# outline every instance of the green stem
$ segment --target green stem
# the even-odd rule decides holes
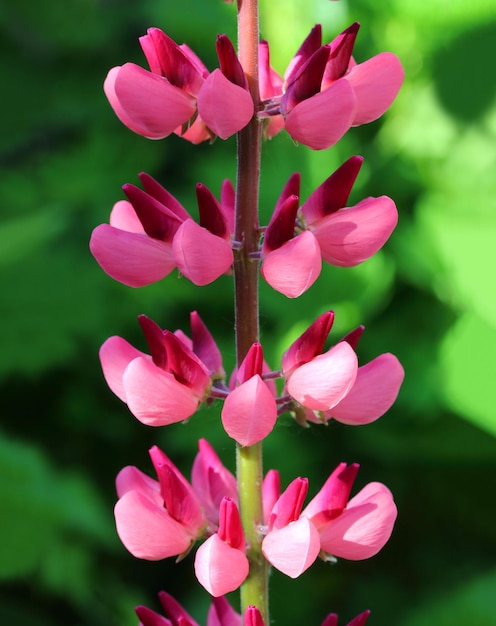
[[[236,353],[238,366],[253,343],[259,341],[259,322],[258,263],[250,254],[258,251],[260,237],[258,216],[261,146],[261,124],[255,117],[238,135],[238,161],[237,168],[235,240],[243,244],[235,253],[234,267]],[[241,611],[243,615],[249,605],[256,605],[263,615],[265,623],[269,624],[268,605],[268,565],[261,552],[262,537],[258,529],[263,523],[262,490],[263,467],[262,462],[262,443],[247,447],[237,446],[237,474],[240,510],[247,546],[247,554],[250,564],[249,574],[241,589]],[[247,79],[256,110],[259,102],[258,77],[258,45],[259,41],[258,0],[238,0],[238,54]]]

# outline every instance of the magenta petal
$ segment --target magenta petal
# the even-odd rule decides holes
[[[310,231],[306,231],[288,241],[279,248],[269,253],[262,262],[261,271],[264,278],[273,288],[290,298],[296,298],[310,288],[319,276],[322,266],[320,249],[317,240]]]
[[[217,597],[237,589],[243,582],[248,574],[249,568],[248,560],[243,552],[232,547],[225,543],[215,534],[208,538],[197,550],[194,566],[197,579],[200,583],[212,596]]]
[[[264,439],[273,429],[277,418],[277,406],[271,391],[259,375],[255,375],[231,392],[225,400],[222,410],[221,417],[224,428],[229,436],[234,439],[242,446],[252,445]]]
[[[214,235],[191,220],[186,220],[177,231],[173,241],[173,252],[179,271],[196,285],[202,286],[210,283],[229,270],[233,262],[233,255],[230,243],[221,237]]]
[[[110,71],[104,84],[104,89],[108,99],[116,114],[123,123],[136,133],[152,139],[157,139],[165,137],[172,133],[178,126],[185,123],[194,115],[196,107],[194,100],[183,91],[171,84],[167,80],[132,63],[128,63],[118,68],[114,68]]]
[[[214,598],[207,615],[207,626],[242,626],[242,616],[233,609],[226,598],[222,596]]]
[[[349,502],[346,508],[338,518],[330,521],[328,525],[320,530],[320,536],[321,546],[324,551],[335,556],[353,560],[360,560],[374,556],[385,545],[391,534],[397,514],[397,510],[391,493],[387,487],[380,483],[369,483],[353,498]]]
[[[262,551],[266,559],[277,569],[293,579],[299,576],[316,560],[320,550],[320,541],[318,532],[310,520],[304,516],[281,529],[271,531],[264,539],[262,545]]]
[[[120,539],[129,552],[138,558],[149,560],[158,560],[183,553],[189,548],[192,538],[185,527],[170,517],[165,508],[159,506],[142,494],[135,491],[126,492],[117,502],[114,510],[117,530]]]
[[[198,96],[198,108],[199,114],[207,126],[217,135],[223,139],[226,139],[246,126],[252,118],[254,111],[254,104],[249,91],[229,81],[217,68],[208,77],[205,81]]]
[[[94,229],[91,237],[89,246],[91,252],[100,266],[111,278],[131,287],[139,287],[153,283],[165,277],[174,269],[175,265],[170,244],[151,238],[144,234],[124,231],[103,223]]]
[[[329,412],[331,417],[342,423],[354,425],[366,424],[374,421],[383,415],[392,405],[396,399],[404,377],[404,370],[397,358],[391,354],[387,353],[381,355],[358,369],[356,381],[349,393]]]
[[[346,79],[341,79],[333,83],[326,91],[317,94],[295,106],[286,117],[285,123],[287,132],[297,141],[317,150],[325,149],[335,144],[350,128],[354,118],[356,105],[354,92]]]
[[[356,265],[373,256],[386,242],[397,224],[398,214],[394,203],[387,195],[376,198],[368,198],[352,207],[340,210],[316,222],[311,228],[319,243],[323,260],[333,265],[348,267]]]
[[[162,370],[149,360],[141,357],[133,360],[126,369],[123,376],[123,384],[126,395],[126,401],[130,410],[137,419],[143,423],[152,426],[160,426],[182,421],[190,417],[198,407],[199,399],[187,386],[180,383],[169,373]]]
[[[346,396],[355,381],[358,366],[355,351],[345,342],[340,342],[325,353],[316,357],[311,361],[296,369],[287,382],[287,389],[290,395],[302,405],[312,410],[323,411],[331,409]]]
[[[138,357],[149,358],[142,352],[138,350],[121,337],[113,336],[106,340],[100,349],[99,356],[101,365],[106,382],[115,395],[124,402],[127,402],[126,395],[122,380],[124,372],[131,361]]]
[[[357,107],[352,125],[355,126],[376,120],[387,110],[394,100],[403,82],[404,76],[404,71],[398,57],[389,52],[383,52],[362,63],[357,65],[350,70],[345,79],[349,81],[355,92]]]

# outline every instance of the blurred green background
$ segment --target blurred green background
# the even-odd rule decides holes
[[[271,42],[273,65],[281,72],[312,26],[321,21],[327,41],[356,19],[362,23],[354,54],[359,62],[385,49],[397,53],[406,69],[406,82],[394,106],[381,121],[352,130],[334,149],[314,153],[281,135],[264,145],[261,218],[265,224],[284,182],[293,171],[301,171],[304,197],[349,156],[360,153],[366,159],[351,199],[387,194],[398,203],[399,227],[382,252],[356,269],[325,268],[318,282],[298,301],[288,301],[262,284],[261,324],[266,356],[273,366],[290,340],[327,308],[336,310],[335,340],[362,322],[367,326],[358,351],[362,363],[385,351],[396,353],[406,368],[406,379],[396,406],[378,422],[358,429],[334,423],[304,430],[283,417],[266,443],[265,468],[279,467],[285,485],[297,475],[309,476],[312,495],[340,460],[361,463],[357,489],[372,479],[385,482],[394,492],[400,515],[391,541],[377,557],[363,562],[318,563],[295,582],[276,572],[272,577],[272,618],[276,624],[319,624],[329,611],[339,612],[342,626],[358,612],[371,608],[370,626],[496,625],[496,392],[494,358],[496,351],[496,74],[496,8],[492,0],[402,0],[330,2],[323,0],[262,0],[262,36]],[[235,176],[235,140],[195,147],[176,137],[155,143],[132,134],[118,122],[103,96],[102,83],[109,68],[129,60],[144,64],[137,39],[150,26],[160,26],[178,42],[186,41],[211,68],[215,67],[214,36],[224,31],[235,38],[235,8],[218,0],[143,1],[115,0],[1,0],[0,267],[0,623],[21,626],[130,626],[138,623],[132,607],[142,602],[158,610],[156,594],[162,588],[175,595],[202,624],[209,599],[194,581],[191,556],[180,564],[139,562],[126,552],[117,539],[113,524],[114,476],[128,463],[152,473],[146,449],[158,443],[188,476],[199,436],[210,438],[229,467],[234,470],[233,447],[219,427],[219,406],[215,404],[183,424],[156,431],[137,422],[104,384],[96,353],[107,336],[118,334],[144,349],[136,315],[146,313],[163,327],[188,329],[188,312],[196,308],[224,350],[226,369],[233,366],[232,288],[228,277],[200,290],[173,274],[159,284],[135,291],[115,283],[101,271],[87,249],[92,228],[105,221],[125,182],[137,183],[140,170],[154,175],[195,214],[194,184],[201,180],[218,195],[222,179]]]

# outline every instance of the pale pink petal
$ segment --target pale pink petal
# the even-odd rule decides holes
[[[343,78],[333,83],[328,89],[313,96],[297,104],[288,114],[285,121],[287,132],[297,141],[317,150],[325,149],[335,144],[350,128],[355,115],[355,95],[349,83]]]
[[[159,482],[151,478],[142,472],[137,468],[133,466],[125,466],[118,474],[116,478],[116,489],[119,498],[129,491],[136,491],[141,493],[146,496],[151,500],[156,502],[158,506],[163,506],[163,499],[160,492],[160,486]]]
[[[212,133],[208,129],[202,119],[198,116],[191,125],[190,125],[185,129],[183,124],[174,130],[174,133],[193,144],[197,145],[207,140],[212,139]]]
[[[296,237],[286,242],[279,248],[269,253],[262,262],[261,271],[264,278],[273,288],[290,298],[296,298],[310,288],[320,274],[322,265],[319,245],[314,235],[309,231],[305,231]]]
[[[230,242],[211,233],[206,229],[201,227],[194,220],[187,220],[178,228],[173,241],[173,250],[175,261],[180,272],[195,284],[201,286],[211,283],[230,269],[233,262],[233,255]]]
[[[353,498],[349,502],[343,513],[337,518],[331,521],[319,531],[320,535],[321,546],[324,551],[335,556],[353,560],[365,559],[375,555],[385,545],[391,534],[397,514],[397,510],[391,493],[387,487],[380,483],[369,483]]]
[[[280,529],[271,531],[264,539],[262,545],[262,551],[266,559],[277,569],[293,579],[299,576],[316,560],[320,550],[320,541],[318,532],[310,520],[305,517],[301,518]]]
[[[111,69],[104,83],[104,90],[110,103],[120,120],[133,131],[148,138],[157,139],[165,137],[172,133],[178,126],[188,121],[193,115],[196,108],[194,100],[183,91],[171,84],[164,78],[148,71],[132,63],[128,63],[120,67]]]
[[[230,546],[222,541],[216,533],[208,538],[197,550],[194,566],[196,576],[201,585],[215,598],[237,589],[243,582],[248,574],[249,568],[248,560],[243,552]]]
[[[101,224],[94,229],[90,240],[90,250],[101,268],[112,278],[128,286],[139,287],[156,282],[169,274],[175,268],[175,263],[172,253],[172,246],[168,243],[154,239],[144,234],[124,231],[107,224]]]
[[[309,362],[296,369],[287,382],[287,389],[290,395],[304,406],[312,410],[323,411],[331,409],[346,396],[355,381],[358,366],[356,354],[347,342],[340,342],[325,353],[316,357]]]
[[[184,526],[172,518],[165,509],[139,492],[131,491],[126,493],[117,502],[114,511],[118,535],[129,552],[138,558],[149,560],[158,560],[172,556],[180,555],[188,549],[193,538]]]
[[[275,400],[270,390],[259,375],[255,375],[235,389],[227,396],[222,409],[221,417],[224,428],[229,436],[234,439],[242,446],[248,446],[258,442],[265,438],[273,429],[277,419],[277,408]]]
[[[160,426],[187,420],[196,410],[200,399],[185,385],[178,382],[173,375],[161,369],[148,359],[140,357],[133,360],[126,369],[123,376],[123,384],[126,396],[126,401],[130,410],[137,419],[143,423],[152,426]]]
[[[403,82],[404,72],[400,61],[395,55],[389,52],[383,52],[368,60],[353,67],[345,77],[353,87],[356,96],[357,108],[352,124],[355,126],[376,120],[387,110],[394,100]]]
[[[115,203],[111,212],[109,222],[112,227],[129,232],[145,234],[145,231],[131,203],[126,200],[122,200]]]
[[[125,402],[127,401],[126,394],[122,381],[124,372],[131,361],[139,357],[150,358],[142,352],[138,350],[121,337],[113,336],[106,340],[100,349],[99,356],[101,365],[106,382],[115,395]]]
[[[202,85],[198,98],[198,108],[199,114],[209,129],[215,134],[225,140],[246,126],[252,118],[254,111],[254,104],[249,91],[229,81],[220,70],[216,68],[208,77]]]
[[[387,195],[376,198],[370,197],[349,208],[342,209],[315,222],[310,228],[316,237],[319,243],[323,260],[334,265],[348,267],[356,265],[373,256],[386,242],[397,224],[398,214],[394,203]]]
[[[383,415],[392,405],[396,399],[404,377],[404,370],[397,358],[391,354],[387,353],[381,355],[358,369],[356,381],[349,393],[327,414],[325,418],[333,418],[342,423],[353,425],[367,424],[374,421]]]

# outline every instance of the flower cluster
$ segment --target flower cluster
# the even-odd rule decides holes
[[[220,203],[205,185],[199,183],[196,189],[200,223],[196,223],[178,200],[149,175],[143,173],[139,176],[145,190],[129,184],[122,187],[129,200],[121,200],[113,206],[109,224],[102,224],[94,230],[90,242],[91,252],[107,274],[128,286],[138,287],[158,281],[168,275],[175,267],[197,286],[206,285],[229,271],[233,262],[234,189],[229,179],[223,182]],[[300,175],[296,173],[291,176],[281,193],[260,244],[261,272],[265,280],[275,289],[290,298],[296,298],[310,288],[319,276],[323,261],[336,266],[347,267],[358,265],[372,256],[385,244],[397,224],[397,211],[394,202],[387,196],[369,197],[350,207],[345,206],[363,161],[363,157],[355,156],[349,159],[330,176],[300,205]]]
[[[249,565],[245,552],[246,544],[238,510],[238,493],[235,479],[206,440],[200,440],[198,453],[195,459],[190,483],[166,455],[155,445],[149,452],[158,480],[151,478],[135,467],[126,467],[117,475],[116,484],[119,498],[115,508],[116,530],[125,547],[136,557],[149,560],[159,560],[173,556],[184,557],[197,540],[205,539],[196,552],[194,567],[197,579],[213,597],[219,597],[238,588],[248,575]],[[319,556],[327,561],[339,557],[352,560],[366,559],[377,553],[389,539],[396,517],[396,509],[391,492],[382,483],[369,483],[350,499],[351,489],[358,471],[358,465],[341,463],[331,474],[320,490],[304,509],[303,505],[308,489],[308,479],[296,478],[281,495],[278,470],[269,470],[263,482],[264,525],[258,529],[262,537],[262,553],[271,565],[288,576],[295,578],[302,574]]]
[[[363,366],[359,366],[355,348],[363,327],[357,329],[324,352],[324,346],[334,320],[334,313],[330,311],[320,316],[285,352],[281,360],[281,369],[272,373],[264,358],[261,344],[253,344],[240,366],[226,383],[221,354],[213,338],[197,312],[191,312],[191,339],[181,331],[162,330],[152,319],[142,315],[138,318],[150,350],[149,356],[118,336],[110,337],[100,348],[100,359],[105,378],[111,390],[123,401],[138,420],[149,426],[162,426],[186,420],[193,415],[203,401],[216,398],[224,399],[220,417],[227,434],[242,446],[252,445],[264,439],[273,429],[280,414],[289,410],[299,422],[327,422],[332,419],[351,425],[371,423],[383,415],[395,401],[405,373],[396,357],[388,353],[382,354]],[[283,378],[284,388],[280,396],[277,392],[274,377]]]
[[[251,569],[264,561],[292,579],[302,575],[319,557],[326,561],[367,559],[379,552],[391,536],[397,513],[391,491],[380,482],[370,482],[351,496],[359,465],[340,463],[306,505],[309,479],[297,476],[282,492],[279,472],[273,468],[264,475],[259,460],[254,498],[264,510],[242,519],[248,497],[245,488],[223,464],[208,441],[201,438],[189,481],[157,445],[149,451],[156,479],[129,465],[116,476],[118,500],[114,511],[118,536],[131,555],[143,559],[185,558],[198,542],[194,558],[195,577],[213,598],[206,626],[262,626],[269,620],[263,607],[245,606],[240,615],[223,596],[258,574]],[[144,173],[139,176],[142,188],[127,183],[123,188],[126,198],[115,203],[108,223],[95,227],[89,248],[102,269],[115,280],[132,287],[146,286],[168,276],[175,268],[195,285],[204,286],[233,271],[238,288],[240,263],[258,263],[265,282],[290,299],[305,293],[319,277],[323,262],[340,267],[357,266],[380,250],[395,228],[398,217],[395,204],[388,196],[368,197],[351,206],[347,203],[364,158],[352,155],[305,199],[300,198],[300,174],[292,174],[281,192],[267,226],[259,228],[256,210],[249,218],[254,227],[248,238],[239,219],[241,194],[228,179],[223,182],[219,201],[205,184],[196,185],[198,220],[157,180]],[[103,88],[118,118],[135,133],[154,140],[175,134],[194,144],[231,137],[249,127],[270,139],[284,129],[296,141],[319,151],[335,144],[352,127],[377,120],[392,103],[403,81],[403,70],[397,56],[385,51],[360,64],[351,56],[360,24],[354,23],[328,44],[322,44],[322,28],[317,24],[303,42],[281,77],[271,66],[268,42],[250,38],[254,76],[258,46],[258,85],[249,80],[228,36],[217,36],[216,47],[219,67],[210,72],[188,45],[179,45],[158,28],[150,28],[140,41],[149,69],[130,63],[110,69]],[[269,367],[257,332],[248,332],[235,369],[227,378],[218,345],[196,311],[190,314],[191,334],[163,329],[145,314],[138,317],[148,348],[145,353],[118,335],[108,338],[100,349],[100,362],[108,386],[142,424],[158,427],[188,420],[203,403],[221,402],[220,417],[225,433],[236,442],[240,461],[245,448],[261,443],[274,429],[281,414],[288,413],[301,425],[328,423],[331,419],[349,425],[369,424],[385,414],[396,399],[405,373],[397,358],[387,352],[360,366],[356,352],[363,325],[328,345],[335,314],[329,310],[318,317],[283,353],[278,370]],[[144,606],[136,608],[141,626],[199,626],[170,595],[160,592],[165,617]],[[258,167],[250,166],[249,185],[258,190]],[[347,626],[365,626],[368,610],[353,618]],[[237,307],[237,315],[258,315],[250,305]],[[259,151],[259,141],[252,142],[252,148],[240,141],[240,152]],[[337,626],[337,615],[330,613],[321,626]],[[254,246],[243,250],[249,238]]]
[[[260,117],[269,119],[265,131],[267,137],[272,137],[284,128],[293,139],[315,149],[325,149],[335,144],[351,127],[374,121],[384,113],[394,100],[405,76],[400,62],[393,53],[383,52],[362,63],[356,63],[352,56],[354,43],[360,26],[355,22],[328,44],[322,45],[321,25],[315,26],[299,48],[282,77],[270,66],[269,44],[265,41],[260,44],[259,61],[261,104],[256,112],[244,73],[231,42],[226,35],[219,36],[216,44],[220,67],[210,72],[194,52],[184,44],[180,46],[158,28],[152,28],[139,40],[150,69],[146,70],[131,62],[111,69],[105,81],[104,88],[110,104],[121,121],[134,132],[152,139],[160,139],[174,133],[193,143],[199,143],[217,136],[225,140],[246,126],[255,113]]]

